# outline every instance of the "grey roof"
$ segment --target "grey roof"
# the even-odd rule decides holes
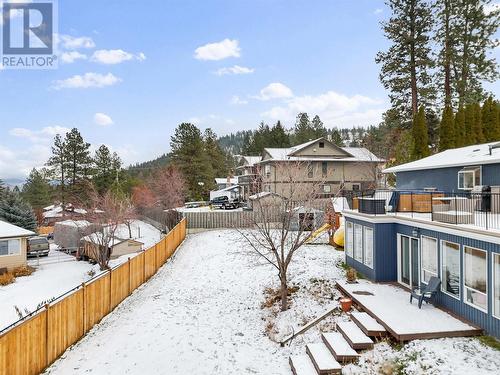
[[[36,234],[35,233],[7,222],[0,220],[0,238],[26,237],[27,237],[31,236]]]

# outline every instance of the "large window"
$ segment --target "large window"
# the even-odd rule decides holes
[[[437,276],[438,270],[437,271],[438,263],[438,244],[436,239],[424,236],[422,236],[421,241],[421,278],[422,282],[427,283],[432,276]]]
[[[347,222],[346,227],[347,231],[346,236],[346,253],[349,257],[353,257],[353,223],[351,222]]]
[[[492,258],[493,268],[492,272],[493,274],[493,315],[500,319],[500,254],[493,254]]]
[[[354,259],[360,262],[364,261],[363,260],[363,243],[362,230],[362,226],[358,224],[354,224]]]
[[[373,229],[369,227],[365,227],[363,228],[364,240],[364,264],[369,267],[373,269]]]
[[[465,246],[464,249],[464,282],[465,302],[481,309],[487,311],[487,252],[485,251]]]
[[[466,167],[458,172],[458,188],[462,190],[472,190],[474,187],[482,184],[481,179],[481,167]]]
[[[442,283],[442,291],[454,297],[460,298],[460,245],[446,241],[442,241],[441,247],[442,251],[442,273],[441,277]]]
[[[19,255],[21,252],[21,241],[18,239],[13,239],[9,240],[0,240],[0,256],[15,255]]]

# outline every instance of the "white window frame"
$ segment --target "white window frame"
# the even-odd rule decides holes
[[[434,241],[435,241],[436,247],[435,249],[436,273],[432,272],[429,270],[424,270],[428,273],[433,275],[434,276],[438,277],[439,273],[439,263],[438,259],[439,249],[439,242],[437,238],[429,236],[426,236],[422,235],[420,241],[420,274],[421,272],[420,278],[420,282],[427,285],[429,283],[424,280],[423,253],[423,238],[430,239]]]
[[[464,299],[463,297],[463,302],[468,305],[483,312],[488,313],[488,308],[489,304],[488,297],[489,296],[488,291],[488,252],[485,250],[477,248],[470,246],[464,245],[462,253],[463,275],[462,285],[463,289]],[[466,286],[465,281],[466,281],[465,272],[466,274],[465,252],[465,248],[467,248],[485,253],[486,257],[485,256],[486,268],[486,294],[471,287]],[[483,308],[472,303],[467,300],[467,288],[478,293],[485,295],[486,304],[486,308]]]
[[[459,285],[459,295],[457,296],[452,294],[447,291],[446,290],[444,283],[443,270],[443,265],[444,259],[443,255],[444,251],[444,243],[450,243],[456,245],[458,245],[459,257],[459,262],[460,262],[462,250],[462,246],[458,243],[457,243],[450,241],[445,240],[441,240],[440,243],[440,257],[441,261],[440,268],[441,288],[441,292],[451,297],[460,301],[461,301],[462,296],[462,292],[461,287],[463,282],[462,277],[462,266],[460,263],[459,268],[459,278],[460,276]]]
[[[364,226],[363,229],[363,264],[371,269],[373,269],[373,263],[374,235],[374,231],[372,227]],[[367,262],[367,256],[366,256],[368,245],[370,242],[371,250],[371,262],[369,265]],[[371,232],[371,244],[370,241],[367,241],[367,232]]]
[[[331,193],[331,185],[327,184],[324,184],[322,187],[324,188],[322,189],[325,194]]]
[[[270,177],[271,175],[271,166],[268,164],[266,164],[264,168],[264,172],[266,177]]]
[[[5,242],[7,242],[8,249],[9,248],[9,244],[8,243],[11,241],[17,241],[19,245],[18,250],[16,253],[10,253],[2,255],[0,255],[0,257],[1,257],[20,256],[22,253],[22,239],[20,238],[7,238],[3,239],[0,239],[0,241]]]
[[[482,168],[483,167],[479,166],[477,168],[473,169],[461,170],[458,172],[457,179],[457,185],[459,190],[465,190],[469,191],[473,189],[476,185],[476,173],[479,173],[479,185],[482,185]],[[467,174],[471,174],[472,172],[473,178],[473,185],[472,187],[468,187],[460,186],[460,176],[463,175]],[[462,180],[465,181],[464,177]]]
[[[492,252],[491,255],[491,267],[492,283],[491,292],[492,290],[491,296],[492,316],[496,319],[500,319],[500,309],[499,307],[499,311],[495,312],[495,286],[496,284],[494,263],[495,257],[496,257],[500,258],[500,253],[496,253]],[[498,292],[500,295],[500,290]]]
[[[353,258],[353,253],[354,243],[353,245],[354,239],[354,226],[352,222],[347,220],[346,225],[346,255],[350,257],[351,258]]]
[[[354,223],[353,236],[353,259],[360,263],[363,263],[363,252],[364,254],[363,247],[364,249],[363,242],[363,226],[360,224]],[[356,238],[357,240],[356,232],[357,232],[356,228],[359,228],[359,231],[361,239],[360,246],[361,248],[359,249],[361,257],[360,259],[356,258]]]

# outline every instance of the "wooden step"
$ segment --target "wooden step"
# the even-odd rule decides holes
[[[342,369],[341,365],[337,362],[330,351],[325,344],[321,343],[315,343],[311,344],[307,344],[306,351],[310,358],[318,374],[323,375],[338,374],[342,374]]]
[[[378,337],[385,336],[387,333],[386,329],[380,324],[372,317],[365,312],[352,312],[351,317],[352,321],[362,330],[365,335],[372,337]]]
[[[330,351],[334,357],[337,361],[342,363],[355,361],[359,358],[359,354],[354,350],[339,332],[331,332],[322,334],[322,339],[326,346]]]
[[[337,322],[337,329],[343,336],[353,349],[357,350],[370,349],[373,347],[373,341],[366,335],[363,332],[354,322],[350,321],[346,321],[344,322]]]
[[[309,356],[307,355],[295,355],[289,357],[289,363],[291,367],[292,371],[294,375],[316,375],[318,374]]]

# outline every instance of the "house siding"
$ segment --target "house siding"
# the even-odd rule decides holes
[[[374,269],[370,270],[364,265],[346,255],[346,263],[355,268],[367,278],[374,281],[397,281],[397,234],[413,236],[413,231],[418,228],[419,234],[418,238],[425,236],[436,238],[438,242],[438,276],[441,280],[441,240],[457,243],[460,245],[460,263],[461,267],[460,300],[440,291],[436,297],[436,304],[484,329],[490,335],[500,338],[500,319],[493,316],[493,286],[492,263],[492,254],[500,254],[500,245],[463,236],[459,236],[441,232],[437,230],[430,230],[414,226],[393,223],[383,224],[371,223],[351,218],[346,218],[347,221],[374,228],[374,247],[373,251],[374,263]],[[464,273],[463,256],[464,246],[468,246],[487,251],[488,312],[482,311],[464,302]]]
[[[450,167],[448,168],[442,168],[423,170],[399,172],[396,173],[397,187],[400,190],[409,189],[422,189],[430,187],[433,187],[446,192],[463,192],[463,190],[458,189],[458,172],[464,167]],[[500,185],[500,164],[488,164],[482,165],[482,185]]]
[[[19,239],[21,246],[21,251],[19,255],[8,255],[0,256],[0,268],[7,268],[9,271],[17,267],[23,266],[27,264],[27,238],[0,238],[0,240]]]

